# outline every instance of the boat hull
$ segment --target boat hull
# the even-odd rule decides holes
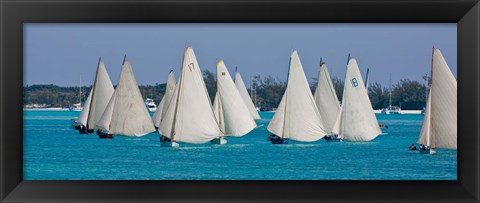
[[[223,137],[219,137],[221,138],[216,138],[211,141],[210,140],[211,144],[221,144],[219,145],[227,144],[227,140]]]
[[[343,140],[339,138],[337,139],[325,139],[327,143],[328,142],[343,142]]]
[[[331,135],[333,136],[325,136],[322,138],[328,142],[343,142],[343,140],[339,137],[335,135]]]
[[[279,139],[277,139],[271,140],[272,144],[288,144],[288,140],[283,138]]]
[[[428,150],[418,150],[420,154],[431,154],[431,150],[427,149]]]
[[[103,135],[99,135],[99,138],[102,139],[112,139],[113,137],[114,136],[110,134],[107,134]]]
[[[168,142],[161,142],[161,147],[167,147],[176,148],[180,146],[177,142],[172,142],[166,141]]]

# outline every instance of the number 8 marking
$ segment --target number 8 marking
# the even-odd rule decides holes
[[[356,78],[353,78],[351,81],[351,83],[353,87],[357,87],[358,86],[358,82]]]

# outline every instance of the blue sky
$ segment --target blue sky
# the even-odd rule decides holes
[[[297,49],[309,82],[318,75],[320,56],[326,63],[332,76],[344,78],[348,53],[358,61],[362,74],[370,67],[371,82],[378,82],[388,86],[390,73],[394,84],[402,78],[421,81],[421,76],[430,72],[432,46],[440,48],[455,77],[457,73],[457,24],[39,24],[24,24],[24,73],[24,84],[53,84],[63,86],[78,86],[80,74],[82,77],[82,85],[89,85],[93,83],[98,58],[102,57],[113,83],[117,83],[124,53],[131,62],[138,84],[145,85],[166,82],[169,70],[173,69],[177,78],[182,61],[184,48],[187,43],[193,47],[202,70],[206,69],[215,72],[216,59],[223,59],[231,74],[238,68],[248,86],[248,78],[256,75],[266,76],[270,75],[281,80],[286,80],[291,49]]]

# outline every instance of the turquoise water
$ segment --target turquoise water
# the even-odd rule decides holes
[[[79,112],[61,111],[24,111],[24,180],[199,180],[216,180],[220,179],[233,180],[364,180],[457,180],[457,152],[453,150],[438,150],[436,155],[424,155],[405,151],[411,143],[416,142],[421,126],[423,115],[377,115],[379,122],[388,125],[389,129],[382,129],[386,135],[381,135],[370,142],[332,142],[328,143],[323,140],[311,143],[300,143],[291,141],[289,145],[273,145],[267,141],[268,134],[266,128],[273,112],[261,112],[262,119],[256,123],[263,126],[240,138],[228,138],[228,145],[213,145],[209,144],[195,145],[182,143],[180,148],[168,148],[160,147],[158,134],[153,133],[137,138],[133,137],[117,136],[113,139],[98,139],[96,134],[81,135],[70,126],[70,119],[79,115]]]

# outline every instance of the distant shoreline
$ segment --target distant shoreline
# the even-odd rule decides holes
[[[69,108],[53,107],[49,108],[26,108],[22,109],[25,111],[69,111]],[[402,114],[422,114],[422,110],[402,110]],[[381,110],[374,110],[374,113],[377,114],[381,114]],[[260,111],[263,112],[276,112],[274,111]]]
[[[38,111],[42,110],[49,111],[69,111],[69,108],[53,107],[49,108],[23,108],[24,111]]]

